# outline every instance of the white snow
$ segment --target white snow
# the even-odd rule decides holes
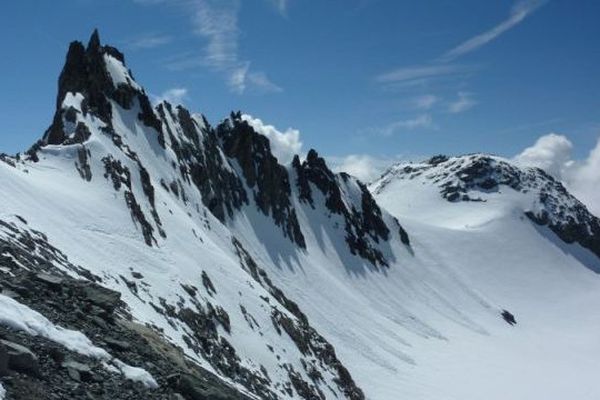
[[[600,394],[600,388],[593,372],[600,367],[600,342],[595,334],[600,328],[600,317],[592,305],[600,300],[600,278],[581,260],[586,259],[598,265],[599,259],[577,245],[568,245],[562,242],[548,229],[535,226],[522,214],[534,201],[534,192],[521,193],[503,186],[498,193],[479,193],[487,202],[448,202],[440,196],[439,186],[424,176],[409,178],[391,178],[380,191],[378,183],[373,185],[378,202],[398,217],[411,236],[415,257],[429,264],[453,271],[454,279],[483,300],[481,309],[469,310],[468,316],[485,330],[480,333],[438,320],[438,325],[446,340],[442,342],[412,343],[416,367],[402,373],[403,394],[410,398],[485,399],[563,399],[567,398],[596,399]],[[515,314],[518,325],[511,327],[498,318],[498,311],[505,308]],[[465,310],[465,302],[455,293],[448,297],[458,309]],[[427,282],[439,288],[439,284],[428,277]],[[583,259],[581,254],[592,255]]]
[[[2,384],[0,382],[0,400],[4,400],[6,395],[6,391]]]
[[[137,90],[141,90],[141,88],[134,80],[131,76],[127,68],[118,60],[111,55],[105,54],[104,58],[107,69],[116,88],[121,84],[125,84],[131,86]]]
[[[15,329],[21,330],[31,335],[38,335],[56,342],[64,346],[68,349],[87,356],[105,359],[110,357],[106,351],[94,345],[85,335],[80,332],[63,328],[55,325],[39,313],[9,297],[0,294],[0,324],[8,325]]]
[[[38,335],[60,344],[70,350],[86,356],[104,360],[105,365],[113,365],[128,379],[140,382],[149,387],[157,389],[158,385],[151,375],[143,369],[130,366],[120,360],[113,357],[105,350],[93,344],[89,338],[82,333],[78,331],[63,328],[55,325],[42,315],[28,307],[7,296],[0,294],[0,324],[9,326],[15,329],[24,331],[30,335]]]
[[[127,379],[134,381],[139,382],[150,388],[158,388],[158,385],[150,373],[143,369],[138,367],[134,367],[126,364],[118,359],[113,359],[113,363]]]

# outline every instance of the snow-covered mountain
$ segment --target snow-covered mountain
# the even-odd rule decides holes
[[[101,44],[96,31],[87,46],[73,41],[60,76],[55,117],[40,141],[23,155],[0,157],[0,288],[0,336],[8,342],[0,346],[0,376],[3,358],[8,359],[8,378],[0,378],[8,396],[16,398],[85,398],[86,393],[98,398],[423,399],[461,399],[506,398],[506,390],[512,390],[510,398],[595,398],[600,392],[593,373],[600,365],[600,348],[593,334],[600,324],[594,305],[600,296],[599,220],[542,170],[523,170],[500,158],[477,155],[448,159],[439,156],[426,163],[394,166],[369,188],[348,174],[334,174],[315,150],[285,166],[273,156],[268,139],[255,131],[236,111],[214,127],[201,115],[163,101],[153,108],[142,86],[135,81],[118,49]],[[15,345],[27,345],[38,361],[23,350],[16,357]],[[29,369],[14,362],[29,356]],[[73,383],[60,386],[59,378]]]
[[[520,168],[503,158],[481,154],[474,154],[458,157],[436,156],[422,163],[402,163],[393,166],[369,187],[379,204],[400,219],[409,232],[416,259],[432,253],[440,271],[449,268],[456,280],[485,299],[482,309],[466,314],[485,331],[473,335],[444,323],[442,330],[448,342],[419,352],[417,367],[408,375],[422,384],[412,394],[417,398],[470,399],[597,398],[600,388],[589,371],[598,369],[599,342],[595,333],[600,326],[600,318],[593,308],[598,300],[600,261],[598,250],[599,221],[554,178],[537,168]],[[481,311],[490,306],[501,308],[517,320],[514,329],[505,329],[482,319]],[[461,299],[453,298],[451,303],[465,313]]]
[[[436,156],[423,163],[415,164],[399,164],[392,167],[370,187],[373,193],[385,202],[393,201],[389,209],[400,211],[403,206],[413,207],[413,203],[408,201],[397,191],[418,193],[423,191],[412,187],[417,183],[439,190],[439,195],[450,203],[470,202],[493,203],[493,206],[469,207],[474,210],[479,209],[485,212],[497,212],[502,208],[507,209],[512,208],[517,214],[522,213],[538,225],[547,227],[566,243],[576,243],[600,258],[600,219],[590,213],[586,206],[569,193],[561,183],[539,168],[520,168],[499,157],[477,154],[450,158],[443,156]],[[589,266],[599,272],[597,260],[593,259]],[[437,200],[437,196],[432,195],[430,200]]]

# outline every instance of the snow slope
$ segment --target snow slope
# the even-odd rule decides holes
[[[97,275],[100,284],[120,292],[132,316],[179,346],[200,365],[257,398],[440,399],[527,399],[598,398],[600,390],[594,379],[600,358],[600,343],[594,338],[600,319],[593,306],[600,296],[599,277],[592,271],[600,259],[593,253],[595,220],[580,210],[566,193],[552,191],[554,201],[539,201],[531,184],[526,192],[499,185],[482,193],[477,185],[465,184],[455,191],[487,201],[448,201],[437,182],[423,174],[410,180],[396,168],[371,187],[377,203],[364,185],[346,174],[333,174],[314,150],[301,163],[298,157],[289,165],[282,165],[272,156],[268,142],[236,113],[213,128],[203,116],[162,102],[153,110],[142,87],[134,81],[117,49],[101,45],[96,33],[86,48],[79,42],[72,43],[60,80],[56,117],[41,141],[25,155],[0,161],[1,220],[13,229],[0,229],[0,239],[18,243],[16,232],[40,232],[69,259],[48,259],[65,273],[84,279]],[[421,167],[449,179],[460,165],[426,165]],[[508,325],[500,315],[505,308],[516,316],[517,326]],[[575,231],[577,240],[568,245],[556,232],[565,237]],[[531,183],[544,183],[541,176],[531,176]],[[560,213],[563,203],[571,212]]]
[[[407,374],[406,379],[417,386],[408,393],[416,398],[471,399],[484,398],[532,399],[598,398],[600,390],[593,373],[599,367],[600,341],[595,333],[600,325],[600,317],[593,309],[600,295],[597,271],[600,261],[596,255],[576,243],[566,244],[547,226],[540,226],[527,217],[526,212],[543,207],[539,200],[549,178],[544,174],[536,177],[536,185],[528,185],[524,175],[537,174],[536,170],[520,170],[503,159],[482,155],[472,155],[425,163],[396,165],[370,186],[378,202],[402,221],[409,232],[417,255],[434,252],[436,258],[452,269],[463,284],[485,297],[488,303],[511,312],[516,316],[517,324],[513,327],[499,321],[486,321],[481,311],[470,315],[486,332],[474,333],[445,324],[442,330],[447,339],[443,344],[416,350],[418,367]],[[515,189],[506,182],[484,188],[469,185],[474,180],[495,176],[498,183],[504,168],[512,168],[522,177],[523,187]],[[445,190],[460,183],[472,188],[464,191],[465,198],[448,200]],[[490,164],[492,168],[479,176],[469,176],[470,167],[477,163]],[[563,194],[560,199],[569,204],[562,210],[567,212],[580,202]]]

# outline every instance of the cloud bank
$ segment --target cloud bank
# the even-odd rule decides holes
[[[369,183],[377,178],[388,168],[393,164],[401,161],[401,157],[377,157],[365,154],[353,154],[340,157],[333,156],[327,157],[327,161],[331,169],[335,172],[345,172],[357,178],[365,183]]]
[[[302,143],[300,140],[300,133],[297,129],[289,128],[284,131],[280,131],[272,125],[265,124],[261,119],[255,118],[247,114],[242,115],[243,120],[248,122],[257,132],[267,137],[270,142],[272,152],[281,164],[285,164],[290,163],[295,155],[301,153],[302,149]]]
[[[550,133],[539,138],[534,145],[525,149],[521,153],[514,157],[514,161],[520,165],[533,166],[541,168],[563,182],[569,191],[587,206],[589,210],[597,216],[600,216],[600,138],[585,159],[581,160],[574,159],[572,154],[573,144],[566,136],[554,133]]]
[[[188,97],[188,92],[187,88],[179,87],[171,88],[165,91],[157,96],[151,96],[154,104],[157,104],[163,101],[166,101],[174,105],[178,105],[183,104],[184,100]]]

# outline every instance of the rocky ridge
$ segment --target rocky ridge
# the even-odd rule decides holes
[[[213,128],[203,116],[163,101],[152,109],[148,96],[125,65],[124,55],[111,46],[102,45],[96,30],[85,47],[80,41],[71,43],[59,80],[57,107],[53,122],[41,139],[22,156],[2,156],[0,160],[19,175],[51,162],[67,166],[70,159],[74,169],[61,171],[81,178],[82,191],[91,186],[121,202],[145,245],[158,251],[167,245],[170,237],[181,234],[166,228],[176,206],[194,223],[202,226],[191,231],[200,246],[217,222],[229,227],[246,214],[269,221],[297,254],[309,252],[305,238],[307,227],[302,225],[299,216],[305,214],[304,207],[321,211],[334,232],[340,218],[344,225],[342,240],[354,263],[371,265],[373,269],[390,264],[385,249],[398,231],[407,245],[409,237],[396,220],[381,211],[364,185],[350,176],[334,174],[313,150],[303,164],[284,166],[272,154],[268,139],[255,131],[237,111]],[[132,339],[125,342],[145,343],[138,334],[150,335],[154,344],[185,360],[185,378],[164,375],[170,359],[130,346],[131,352],[118,351],[140,364],[155,363],[146,369],[157,378],[160,390],[146,397],[179,395],[187,399],[205,398],[198,385],[223,396],[244,396],[240,390],[265,399],[289,398],[320,399],[338,397],[359,400],[365,397],[329,342],[312,326],[297,304],[276,285],[233,232],[229,246],[238,255],[240,267],[251,278],[246,283],[274,330],[276,343],[291,340],[293,348],[266,346],[278,364],[272,371],[248,358],[232,337],[245,329],[264,342],[271,329],[262,322],[256,306],[240,302],[236,309],[224,304],[219,286],[206,270],[198,270],[199,284],[180,281],[177,291],[164,296],[156,295],[142,272],[114,273],[109,268],[95,274],[89,266],[73,264],[62,251],[50,244],[46,235],[33,229],[24,221],[0,220],[4,229],[6,281],[2,290],[59,325],[63,325],[97,338],[107,347],[117,346],[118,337]],[[141,307],[161,319],[161,324],[138,323],[131,302],[116,301],[109,311],[89,302],[85,293],[109,286],[121,289]],[[110,393],[119,380],[98,369],[98,363],[68,354],[80,371],[62,371],[68,375],[104,376],[107,386],[93,380],[93,388],[76,380],[88,393]],[[29,381],[9,386],[10,394],[57,382],[50,374],[40,382]],[[6,337],[32,346],[39,352],[48,345],[7,330]],[[247,325],[241,329],[233,315],[241,312]],[[132,393],[147,393],[147,389],[130,386]],[[62,300],[48,303],[45,298],[55,294]],[[106,289],[109,297],[123,292]],[[45,363],[41,369],[47,372],[54,364]],[[179,346],[173,344],[173,335],[181,339]],[[39,273],[47,274],[48,280],[37,279]],[[60,392],[65,396],[79,396],[74,392]],[[267,295],[254,295],[257,287]],[[254,208],[259,216],[246,212]]]
[[[600,219],[592,214],[587,207],[568,192],[561,182],[539,168],[523,168],[499,157],[477,154],[458,157],[436,156],[422,163],[401,164],[391,167],[380,179],[373,183],[372,190],[376,194],[384,190],[387,185],[394,180],[409,180],[422,179],[437,186],[442,197],[449,202],[486,202],[486,197],[509,190],[532,195],[534,199],[524,212],[527,217],[538,225],[547,226],[562,240],[567,243],[577,243],[593,252],[596,256],[600,257]]]

